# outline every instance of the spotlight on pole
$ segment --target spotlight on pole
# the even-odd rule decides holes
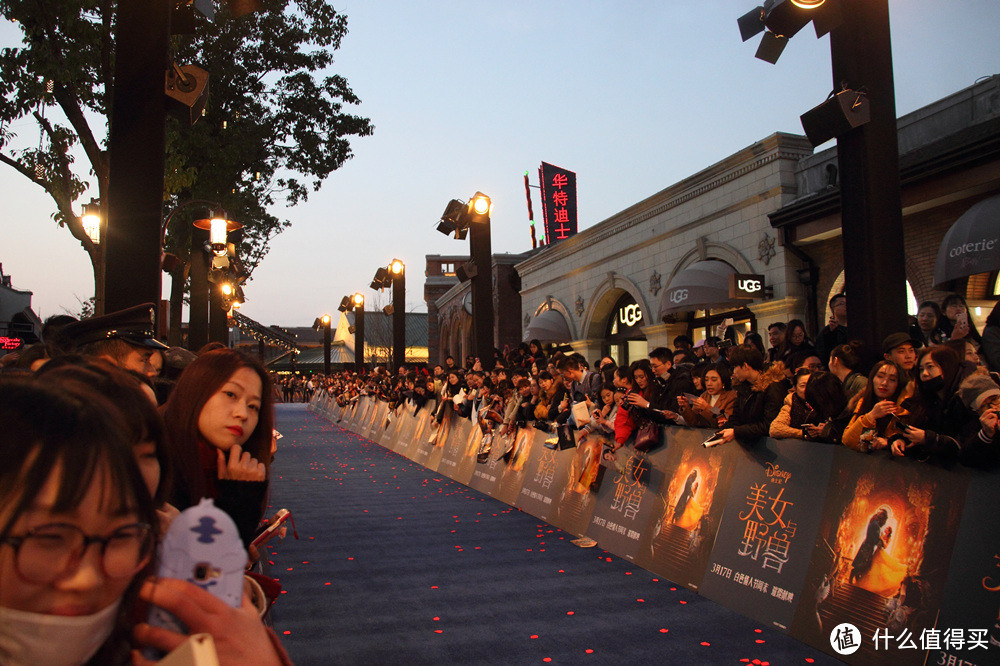
[[[353,306],[355,310],[359,310],[363,309],[364,305],[364,295],[359,292],[353,295],[351,299]]]
[[[387,268],[381,267],[377,269],[377,270],[373,280],[370,285],[370,288],[374,290],[381,290],[391,285],[391,277]]]
[[[766,0],[762,6],[756,7],[737,19],[742,40],[746,41],[760,33],[764,33],[755,55],[759,59],[773,64],[777,62],[788,41],[809,22],[813,20],[817,35],[821,37],[839,24],[842,19],[838,0]]]
[[[392,315],[394,311],[393,305],[392,304],[388,304],[382,308],[383,313],[388,316]]]
[[[456,268],[456,275],[461,282],[466,282],[478,275],[478,269],[474,260],[470,260],[464,264],[460,265]]]
[[[392,275],[397,276],[403,273],[405,266],[401,259],[394,259],[390,264],[388,270]]]
[[[350,308],[352,304],[350,296],[344,296],[338,308],[339,312],[346,312]]]
[[[832,93],[826,101],[802,115],[800,119],[804,130],[811,144],[815,147],[840,136],[855,128],[869,123],[871,114],[868,96],[863,92],[846,89],[838,93]]]

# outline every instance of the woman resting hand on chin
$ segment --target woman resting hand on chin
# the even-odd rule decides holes
[[[273,393],[269,376],[257,360],[234,350],[220,349],[204,353],[188,366],[179,379],[164,409],[164,418],[169,448],[174,464],[172,504],[183,510],[207,496],[234,519],[245,546],[252,540],[265,508],[273,419]]]

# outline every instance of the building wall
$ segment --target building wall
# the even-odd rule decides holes
[[[786,319],[789,311],[803,314],[803,289],[794,268],[789,266],[767,215],[795,197],[795,170],[799,160],[813,152],[805,138],[777,133],[753,145],[557,245],[551,246],[516,267],[522,280],[522,324],[548,301],[555,301],[571,314],[570,327],[575,343],[591,360],[599,348],[611,309],[623,293],[630,293],[641,306],[649,348],[670,344],[673,336],[687,329],[685,324],[665,325],[657,319],[660,301],[674,274],[699,259],[714,258],[728,262],[741,273],[762,274],[775,292],[769,302],[752,305],[762,329],[773,320]],[[773,257],[761,252],[762,243],[773,243]]]

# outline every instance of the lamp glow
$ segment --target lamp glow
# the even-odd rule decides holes
[[[488,196],[478,193],[473,199],[471,206],[473,211],[478,215],[485,215],[489,213],[491,206],[491,202]]]
[[[355,293],[352,298],[355,308],[363,307],[364,303],[364,298],[363,294],[359,293]]]
[[[214,253],[218,256],[224,256],[226,252],[228,221],[224,218],[212,218],[210,224],[210,241]]]
[[[89,238],[96,244],[100,244],[100,229],[101,221],[99,204],[95,198],[90,203],[83,205],[83,214],[81,218],[82,225]]]
[[[324,326],[325,326],[329,325],[331,321],[331,317],[329,314],[325,314],[321,317],[321,321]]]
[[[394,259],[391,263],[389,267],[390,270],[393,274],[398,275],[402,273],[404,269],[404,265],[402,261],[398,259]]]
[[[819,7],[824,4],[825,0],[791,0],[792,4],[803,9],[815,9]]]

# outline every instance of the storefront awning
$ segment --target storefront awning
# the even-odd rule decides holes
[[[944,236],[936,258],[934,276],[935,287],[940,288],[946,283],[952,280],[1000,269],[1000,196],[994,196],[975,204],[959,217]]]
[[[742,300],[737,300],[730,297],[730,276],[736,274],[736,270],[726,262],[714,260],[697,261],[676,274],[663,292],[659,309],[659,317],[661,321],[669,314],[708,308],[739,307],[746,303]]]
[[[543,343],[550,342],[568,342],[572,340],[569,325],[564,316],[556,310],[548,309],[534,316],[530,321],[527,327],[523,338],[525,342],[536,339]]]

